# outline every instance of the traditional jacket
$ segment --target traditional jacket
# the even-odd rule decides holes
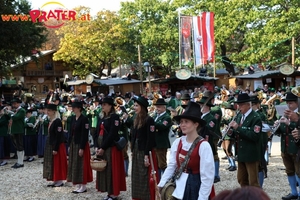
[[[155,121],[156,135],[155,133],[156,148],[170,148],[169,132],[172,125],[172,123],[170,115],[166,112],[165,113],[157,118],[157,116],[154,117]]]
[[[216,132],[215,133],[221,137],[221,133],[220,129],[222,117],[222,111],[220,107],[219,106],[215,106],[211,108],[211,113],[214,117],[216,120],[216,130],[215,130]],[[216,137],[215,139],[217,139]]]
[[[0,136],[8,136],[8,126],[10,118],[10,116],[6,114],[5,114],[1,116],[0,119]]]
[[[70,145],[72,141],[72,136],[74,139],[75,144],[79,144],[80,145],[80,149],[85,149],[85,147],[88,141],[89,127],[89,123],[88,118],[81,114],[77,120],[75,114],[71,119],[71,131],[69,135],[69,137],[68,144]]]
[[[142,127],[138,129],[133,127],[132,130],[132,139],[131,137],[132,149],[134,149],[136,144],[138,147],[139,151],[144,151],[144,155],[149,155],[149,151],[151,151],[155,146],[156,148],[155,135],[155,126],[153,118],[152,119],[149,115],[147,118],[146,124]]]
[[[101,148],[105,150],[115,145],[115,143],[114,142],[119,140],[119,135],[118,133],[120,129],[120,120],[118,115],[116,114],[111,114],[109,117],[105,118],[101,118],[99,117],[98,121],[98,125],[96,131],[94,140],[95,142],[95,144],[94,144],[96,148]],[[101,135],[103,136],[102,143],[100,144],[97,143],[99,135]]]
[[[24,119],[25,121],[26,111],[22,108],[18,108],[18,110],[12,117],[12,119],[11,134],[24,134],[25,128]]]
[[[35,125],[36,121],[35,117],[34,116],[30,116],[32,117],[26,119],[25,122],[25,135],[35,135],[36,133],[36,128],[34,127],[29,126],[28,123],[30,123],[34,125]]]
[[[58,151],[59,147],[59,146],[62,142],[63,144],[65,140],[62,128],[62,123],[60,119],[56,118],[52,123],[50,127],[49,128],[49,133],[50,133],[48,137],[49,137],[49,143],[53,148],[54,151]]]
[[[258,148],[258,145],[260,145],[260,139],[262,126],[262,122],[260,117],[259,116],[256,112],[252,110],[249,115],[245,118],[243,123],[235,130],[232,132],[235,134],[236,138],[237,146],[238,158],[238,162],[251,162],[260,161],[260,148]],[[240,123],[243,115],[241,113],[237,116],[236,121],[239,125]]]
[[[91,126],[92,128],[96,128],[98,124],[98,122],[99,114],[100,114],[102,109],[100,108],[102,107],[97,107],[93,112],[91,122]]]
[[[217,121],[213,115],[212,115],[210,111],[209,113],[205,114],[202,115],[202,119],[206,122],[206,126],[209,131],[209,133],[205,133],[205,135],[202,134],[201,136],[208,141],[212,149],[214,155],[217,155],[217,150],[214,144],[214,139],[216,139],[218,138],[216,134],[216,128]]]
[[[291,133],[297,126],[296,122],[293,122],[291,121],[289,126],[283,123],[281,123],[279,128],[277,129],[276,134],[280,135],[281,137],[281,151],[282,153],[297,154],[298,148]]]

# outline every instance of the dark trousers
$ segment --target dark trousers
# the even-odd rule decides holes
[[[155,149],[158,163],[158,168],[164,170],[167,168],[167,149]]]
[[[258,171],[259,161],[255,161],[257,162],[238,162],[238,170],[237,175],[238,183],[239,183],[241,187],[248,186],[253,186],[260,187],[260,186],[258,178]]]
[[[23,135],[24,134],[13,134],[11,135],[13,144],[17,151],[24,151]]]
[[[286,170],[285,170],[287,175],[290,176],[294,176],[295,174],[296,173],[299,178],[300,176],[299,170],[300,164],[299,160],[298,162],[297,159],[297,155],[295,154],[285,153],[281,153],[281,156],[283,160],[283,163],[286,168]]]

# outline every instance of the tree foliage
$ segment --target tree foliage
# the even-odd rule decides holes
[[[169,0],[165,1],[161,0],[137,0],[133,2],[122,2],[120,12],[119,10],[120,18],[124,21],[126,21],[127,27],[127,33],[129,37],[129,41],[127,43],[127,48],[133,49],[132,56],[132,62],[137,62],[137,46],[140,45],[141,47],[142,62],[148,61],[153,66],[163,66],[165,73],[171,73],[171,66],[178,66],[178,19],[176,9]]]
[[[299,34],[300,28],[300,1],[296,0],[287,0],[283,1],[273,0],[266,1],[260,0],[209,0],[203,1],[183,0],[175,0],[174,3],[179,7],[183,8],[182,12],[193,15],[199,14],[199,12],[210,11],[215,13],[215,37],[218,61],[222,60],[221,53],[222,47],[226,49],[226,55],[237,67],[244,68],[253,64],[272,65],[274,66],[283,62],[287,62],[291,63],[291,54],[292,50],[291,41],[292,36],[296,38],[296,48],[299,44],[300,40]],[[296,50],[296,64],[300,64],[299,56],[298,47]]]
[[[108,69],[108,75],[110,75],[112,64],[118,60],[118,57],[122,57],[123,51],[120,50],[119,46],[123,44],[126,40],[123,27],[121,26],[120,19],[115,12],[105,10],[97,13],[97,16],[89,21],[71,21],[67,23],[56,32],[63,37],[60,44],[60,48],[54,56],[54,59],[58,60],[62,60],[70,64],[74,69],[73,74],[84,76],[91,72],[102,75],[102,71],[106,66]],[[89,8],[83,7],[75,9],[75,10],[82,15],[89,13]]]
[[[24,58],[28,56],[32,56],[32,50],[40,48],[42,44],[46,41],[46,35],[44,34],[45,28],[39,23],[33,23],[30,21],[6,21],[1,18],[0,23],[0,40],[2,41],[0,44],[0,63],[1,71],[2,75],[6,75],[10,70],[10,66],[19,62],[23,61]],[[0,0],[0,11],[1,15],[28,14],[31,9],[31,5],[25,0],[13,1],[15,0]]]

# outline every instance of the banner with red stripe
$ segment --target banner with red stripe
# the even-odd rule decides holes
[[[205,64],[208,62],[214,61],[215,48],[214,31],[214,13],[210,12],[205,12],[198,16],[194,16],[193,19],[193,26],[194,48],[194,53],[195,65],[197,66]]]
[[[181,42],[180,46],[181,50],[181,64],[187,66],[185,65],[189,65],[193,64],[192,57],[192,49],[191,45],[192,37],[191,39],[192,31],[192,18],[189,16],[180,16],[180,26]]]

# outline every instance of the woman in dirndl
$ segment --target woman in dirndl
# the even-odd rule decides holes
[[[102,158],[107,161],[107,165],[104,171],[97,171],[96,189],[101,192],[106,192],[109,194],[103,199],[108,200],[118,199],[117,198],[121,191],[126,191],[126,181],[124,168],[124,159],[122,151],[118,150],[115,145],[115,141],[119,141],[120,120],[119,115],[115,111],[114,99],[110,97],[105,97],[101,103],[102,107],[102,111],[98,120],[98,123],[94,140],[95,142],[96,155]]]
[[[60,119],[60,115],[57,109],[57,105],[53,104],[48,104],[46,108],[47,108],[47,113],[50,120],[48,130],[48,135],[46,141],[44,156],[43,171],[43,177],[49,181],[53,181],[53,183],[48,185],[48,187],[59,187],[63,186],[63,180],[66,180],[67,174],[67,163],[66,150],[64,144],[64,136],[62,128],[62,123]]]
[[[86,184],[93,181],[93,177],[92,170],[90,164],[90,147],[88,142],[89,128],[89,122],[87,117],[82,114],[83,109],[83,105],[81,101],[76,101],[72,103],[72,109],[75,115],[71,118],[71,129],[68,142],[69,148],[69,160],[67,180],[75,185],[75,189],[71,193],[77,194],[87,192]]]
[[[154,119],[148,115],[148,101],[143,97],[133,98],[134,102],[134,106],[135,116],[129,119],[127,119],[129,124],[131,121],[132,127],[131,145],[132,153],[132,199],[137,200],[155,200],[155,185],[153,181],[153,177],[151,175],[151,170],[149,152],[151,151],[154,163],[154,170],[157,172],[158,171],[156,155],[154,149],[156,145],[155,140],[155,126]],[[158,173],[156,173],[156,180],[159,182]]]
[[[173,175],[176,169],[179,169],[181,164],[183,163],[188,153],[190,148],[196,139],[200,136],[200,140],[194,144],[195,146],[191,153],[187,163],[182,172],[180,178],[176,184],[177,186],[175,190],[172,194],[177,199],[188,200],[192,200],[196,199],[201,200],[211,200],[215,195],[213,186],[214,178],[214,157],[209,143],[198,134],[202,127],[205,127],[206,122],[201,117],[200,105],[194,102],[190,102],[184,113],[173,118],[179,122],[180,127],[184,135],[173,142],[170,153],[169,161],[166,169],[162,176],[161,180],[157,186],[161,189]]]

